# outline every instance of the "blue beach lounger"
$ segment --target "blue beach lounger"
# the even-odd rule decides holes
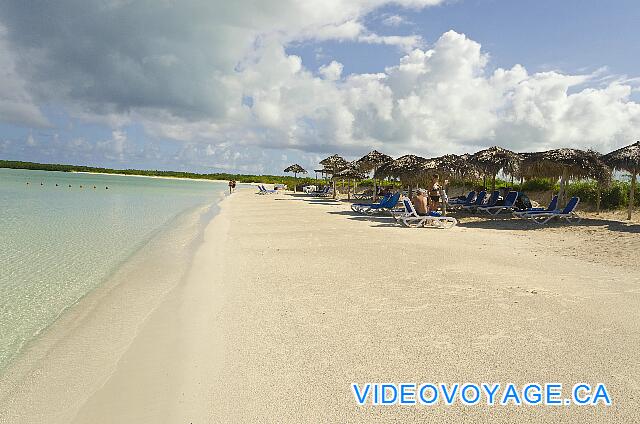
[[[529,208],[524,210],[518,211],[514,211],[513,214],[514,217],[523,218],[523,215],[540,213],[545,212],[552,212],[557,209],[558,197],[556,194],[552,199],[547,208],[538,207],[536,208]]]
[[[395,208],[398,203],[400,199],[401,193],[398,191],[391,196],[384,204],[374,204],[367,208],[362,210],[361,212],[369,215],[377,213],[391,211]]]
[[[484,206],[478,207],[478,210],[484,211],[491,215],[498,215],[501,211],[506,210],[513,211],[515,208],[515,202],[517,201],[519,193],[516,191],[510,191],[505,198],[503,205],[495,205],[495,201],[493,206]]]
[[[470,191],[466,197],[466,198],[462,200],[460,199],[451,199],[447,202],[447,206],[451,208],[461,207],[461,206],[474,204],[473,203],[476,197],[476,192],[474,191]]]
[[[576,224],[581,221],[581,217],[576,214],[575,210],[580,201],[580,197],[572,197],[567,204],[564,209],[550,212],[545,212],[525,214],[523,217],[530,219],[537,223],[542,225],[547,223],[554,218],[564,219],[568,224]]]
[[[360,203],[352,204],[351,207],[352,210],[359,213],[366,209],[368,209],[371,207],[379,207],[387,202],[388,202],[392,195],[391,194],[387,194],[377,203]]]
[[[475,210],[477,207],[482,206],[484,201],[486,197],[486,190],[485,192],[484,190],[479,192],[474,202],[471,203],[466,205],[461,206],[462,209],[470,211]]]
[[[260,190],[260,194],[273,194],[277,193],[277,190],[270,190],[266,189],[264,185],[258,185],[258,187]]]

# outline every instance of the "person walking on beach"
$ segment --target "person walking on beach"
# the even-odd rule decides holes
[[[229,188],[229,194],[230,194],[234,191],[235,191],[236,184],[235,180],[230,180],[228,184]]]

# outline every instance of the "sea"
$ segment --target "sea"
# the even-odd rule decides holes
[[[0,169],[0,374],[25,347],[56,321],[62,314],[103,283],[135,254],[139,253],[154,240],[162,240],[166,249],[186,249],[184,240],[195,241],[218,210],[218,204],[226,195],[227,183],[201,180],[187,180],[115,175]]]

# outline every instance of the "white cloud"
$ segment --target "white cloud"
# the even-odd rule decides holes
[[[358,41],[371,44],[379,44],[395,46],[407,52],[411,51],[411,50],[420,46],[423,44],[421,36],[412,35],[408,36],[381,36],[373,33],[371,34],[362,35],[358,37]]]
[[[401,25],[409,23],[405,18],[399,15],[388,15],[381,20],[382,24],[388,26],[393,27],[397,27]]]
[[[569,146],[607,151],[632,140],[640,125],[640,105],[628,100],[633,87],[614,78],[599,86],[589,87],[591,83],[602,84],[601,75],[569,75],[553,72],[530,74],[520,65],[488,72],[489,58],[478,43],[450,30],[428,50],[416,49],[380,74],[354,74],[341,78],[340,63],[333,62],[319,69],[321,77],[316,77],[302,66],[277,43],[262,46],[255,59],[237,76],[244,95],[252,98],[253,105],[235,109],[233,116],[217,125],[186,122],[178,118],[173,124],[146,121],[147,129],[155,135],[175,137],[174,127],[183,130],[178,138],[195,145],[200,140],[216,140],[225,146],[225,151],[256,149],[296,149],[304,152],[325,154],[335,152],[356,155],[375,147],[397,156],[408,152],[426,155],[469,152],[488,145],[497,144],[523,151]]]
[[[107,159],[123,161],[127,158],[127,153],[132,151],[132,149],[128,142],[126,132],[119,130],[113,130],[111,139],[100,141],[96,143],[96,149],[104,154]],[[72,147],[84,148],[84,144],[76,142]]]
[[[531,74],[519,64],[507,69],[491,69],[489,55],[478,43],[454,31],[447,32],[426,49],[420,36],[375,35],[364,24],[366,15],[391,2],[383,0],[342,1],[338,0],[281,1],[269,3],[259,14],[244,0],[220,8],[210,1],[164,2],[151,9],[141,2],[115,1],[105,5],[100,20],[88,11],[96,4],[88,1],[73,9],[67,0],[47,3],[42,11],[17,0],[0,5],[0,15],[10,30],[0,34],[0,63],[7,78],[0,79],[0,116],[4,104],[20,103],[24,108],[9,106],[20,122],[44,122],[35,101],[63,103],[75,119],[100,123],[115,129],[110,139],[97,142],[94,150],[113,160],[125,160],[133,155],[161,156],[156,150],[136,151],[124,130],[128,124],[140,124],[150,139],[167,138],[181,143],[175,163],[259,172],[270,166],[279,167],[283,151],[289,159],[317,160],[320,156],[335,152],[356,155],[375,148],[397,155],[409,152],[426,155],[471,151],[483,146],[498,144],[518,150],[535,150],[561,146],[594,147],[604,151],[635,140],[640,123],[640,106],[630,99],[638,84],[638,79],[607,75],[605,70],[583,75],[569,75],[554,71]],[[326,65],[313,74],[299,56],[288,54],[285,46],[296,41],[316,42],[327,39],[399,46],[407,54],[380,73],[343,75],[343,65],[318,51]],[[441,0],[396,0],[392,4],[417,8],[438,4]],[[66,27],[48,22],[62,10]],[[114,29],[113,22],[122,20],[130,24],[126,32]],[[33,51],[33,58],[15,57],[15,51]],[[88,152],[88,146],[80,142],[69,147]]]
[[[334,81],[340,79],[343,69],[343,65],[336,61],[332,61],[330,64],[321,66],[319,69],[319,72],[325,79]]]
[[[6,39],[7,35],[7,30],[0,22],[0,121],[10,123],[35,127],[47,127],[49,123],[35,103],[27,88],[27,83],[23,78],[17,64],[16,54],[10,48]]]

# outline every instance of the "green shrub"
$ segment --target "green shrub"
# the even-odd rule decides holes
[[[628,182],[615,180],[607,187],[602,188],[601,195],[601,209],[614,209],[626,207],[628,204],[628,196],[630,185]],[[586,203],[595,206],[597,201],[597,190],[598,186],[595,181],[586,181],[573,183],[568,186],[568,192],[569,196],[576,196],[580,197],[582,203]],[[640,203],[636,197],[634,202],[637,206]]]
[[[528,179],[519,187],[520,191],[529,192],[554,191],[560,190],[556,181],[551,179],[545,178]]]

